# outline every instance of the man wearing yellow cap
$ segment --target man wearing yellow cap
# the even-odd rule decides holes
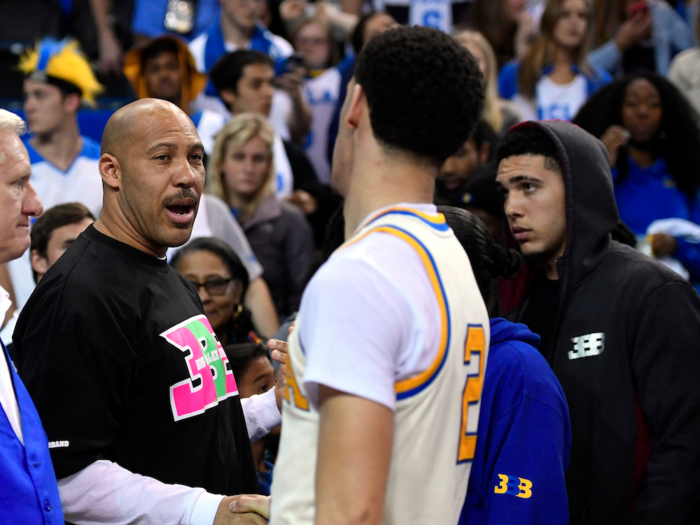
[[[24,109],[32,136],[21,138],[28,151],[32,169],[31,181],[46,209],[68,202],[80,202],[87,206],[94,214],[98,213],[102,203],[102,183],[97,166],[100,154],[99,145],[88,137],[81,136],[77,121],[77,113],[83,102],[94,107],[96,96],[103,90],[76,41],[45,39],[20,59],[19,67],[26,77],[24,83],[25,100]],[[22,257],[11,262],[8,267],[16,299],[16,307],[20,308],[26,301],[33,290],[34,285],[29,258],[27,253]]]

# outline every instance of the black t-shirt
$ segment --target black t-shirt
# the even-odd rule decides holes
[[[99,459],[110,460],[131,471],[166,483],[205,488],[209,492],[228,495],[257,492],[258,484],[243,413],[231,367],[207,320],[196,291],[163,260],[159,260],[98,232],[91,225],[44,276],[22,311],[13,337],[19,372],[36,405],[51,446],[51,454],[57,478],[68,477]]]
[[[526,325],[534,333],[540,336],[541,340],[537,348],[550,363],[553,356],[553,342],[555,325],[560,304],[561,280],[548,280],[542,272],[535,278],[525,305],[520,322]]]

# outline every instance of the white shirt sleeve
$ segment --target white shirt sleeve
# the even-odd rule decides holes
[[[101,524],[120,525],[124,524],[155,525],[212,525],[223,496],[210,494],[203,489],[162,483],[152,478],[133,473],[110,461],[98,460],[74,475],[58,480],[58,487],[65,521],[86,525]]]
[[[250,441],[256,441],[267,435],[272,429],[281,424],[282,420],[281,414],[276,402],[275,387],[262,394],[256,395],[241,400],[249,437]]]
[[[423,331],[407,296],[386,273],[387,266],[374,264],[369,253],[381,250],[380,244],[391,245],[404,257],[405,264],[412,268],[412,257],[418,257],[405,242],[383,234],[374,234],[371,250],[361,251],[351,257],[340,257],[321,269],[305,293],[300,315],[300,342],[307,361],[303,381],[310,401],[317,406],[319,384],[376,402],[393,410],[395,403],[395,387],[402,361],[406,361],[408,354],[424,347]],[[345,250],[355,250],[354,246]]]

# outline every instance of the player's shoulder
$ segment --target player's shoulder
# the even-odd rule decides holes
[[[88,137],[84,136],[82,137],[83,143],[83,148],[79,156],[89,160],[98,161],[101,155],[100,150],[100,145],[95,141]]]

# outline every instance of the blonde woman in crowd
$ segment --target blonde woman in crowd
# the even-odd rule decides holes
[[[483,35],[477,31],[467,30],[461,30],[455,34],[455,39],[467,48],[477,60],[485,81],[485,95],[483,115],[484,120],[500,135],[516,124],[523,120],[522,116],[516,105],[509,101],[499,98],[497,90],[497,63],[492,47]]]
[[[263,276],[269,287],[279,315],[285,317],[298,308],[314,248],[312,230],[303,213],[298,207],[277,198],[275,194],[275,175],[273,157],[274,132],[265,119],[257,114],[241,114],[231,119],[217,136],[208,169],[208,192],[221,198],[229,205],[233,214],[241,225],[254,253],[264,268]]]

